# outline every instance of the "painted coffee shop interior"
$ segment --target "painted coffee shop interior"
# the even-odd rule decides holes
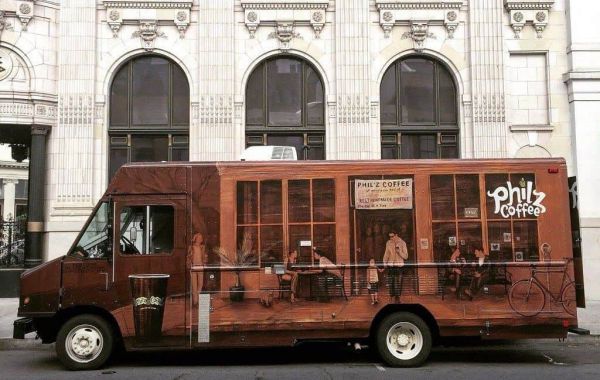
[[[222,224],[221,241],[236,241],[236,249],[243,257],[249,269],[254,268],[261,273],[276,274],[277,266],[287,265],[291,251],[296,257],[294,264],[300,271],[318,267],[321,255],[335,267],[330,272],[343,279],[343,295],[367,294],[367,271],[372,259],[378,268],[384,269],[383,258],[387,242],[394,232],[405,242],[408,254],[403,275],[403,294],[438,294],[446,268],[442,265],[419,269],[421,263],[477,262],[476,250],[482,251],[491,263],[508,263],[502,268],[496,268],[488,279],[489,285],[509,283],[512,263],[544,260],[539,254],[540,241],[552,242],[556,249],[567,243],[552,240],[552,227],[538,220],[559,218],[561,211],[536,205],[537,190],[549,185],[553,178],[545,172],[533,170],[529,172],[496,169],[489,172],[475,172],[475,168],[462,174],[433,174],[411,171],[396,175],[364,175],[365,169],[352,176],[324,172],[305,175],[306,180],[287,174],[280,176],[264,173],[258,176],[238,176],[221,187],[222,192],[229,185],[237,201],[222,208],[224,219],[229,212],[235,220],[235,238],[228,236],[234,228]],[[393,198],[381,198],[377,204],[362,205],[356,182],[369,183],[373,186],[403,186],[402,202],[393,204]],[[502,207],[503,195],[514,197],[514,204],[526,202],[525,208]],[[251,291],[254,281],[248,281],[253,274],[251,270],[243,276],[247,291]],[[311,297],[310,292],[301,289],[313,285],[300,283],[300,296]],[[221,263],[214,254],[209,254],[208,265]],[[386,286],[385,274],[381,274],[382,286]],[[221,283],[221,290],[232,284]],[[269,276],[259,276],[262,281]]]

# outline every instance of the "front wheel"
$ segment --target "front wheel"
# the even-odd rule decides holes
[[[395,367],[412,367],[419,366],[424,363],[430,353],[432,344],[432,339],[430,330],[426,323],[420,318],[414,314],[406,312],[399,312],[390,315],[381,322],[377,331],[377,345],[379,353],[384,362],[390,366]]]
[[[96,315],[86,314],[73,317],[62,326],[57,336],[56,345],[56,351],[58,357],[65,367],[71,370],[89,370],[96,369],[102,366],[109,358],[113,348],[114,337],[112,329],[106,320]]]

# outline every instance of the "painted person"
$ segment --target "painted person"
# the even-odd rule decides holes
[[[457,267],[452,267],[450,273],[450,279],[454,279],[455,285],[456,286],[450,287],[450,291],[455,292],[459,289],[460,285],[460,279],[462,275],[462,269]],[[457,245],[450,258],[450,263],[464,263],[465,259],[461,256],[461,252]]]
[[[368,290],[371,297],[371,304],[374,305],[379,303],[378,297],[379,281],[379,273],[384,271],[376,266],[375,261],[372,257],[369,261],[369,266],[367,270]]]
[[[388,285],[390,297],[395,298],[395,301],[398,302],[402,291],[402,278],[405,262],[408,258],[407,244],[400,238],[395,230],[390,230],[388,234],[389,239],[386,243],[385,253],[383,259],[384,267],[387,269]]]
[[[465,294],[471,299],[477,294],[481,287],[482,278],[487,275],[489,271],[490,262],[489,261],[489,252],[481,248],[477,248],[474,252],[476,258],[475,267],[471,280],[469,288],[465,290]]]
[[[281,278],[282,280],[290,282],[290,292],[291,290],[290,298],[290,302],[294,303],[296,301],[298,285],[298,273],[293,267],[293,265],[297,264],[298,253],[297,250],[293,250],[284,257],[284,273]]]
[[[201,233],[195,233],[192,239],[192,243],[189,248],[188,255],[188,262],[189,266],[202,266],[206,264],[207,260],[207,250],[203,234]],[[203,283],[203,276],[204,274],[203,269],[199,271],[191,272],[192,298],[192,302],[193,306],[197,306],[198,302],[198,295],[201,290],[201,287]]]

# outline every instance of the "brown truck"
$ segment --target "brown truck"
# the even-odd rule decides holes
[[[44,343],[56,342],[57,355],[68,369],[94,369],[104,364],[117,344],[131,350],[231,347],[287,346],[316,338],[373,344],[385,362],[392,366],[420,366],[440,336],[478,336],[488,339],[565,337],[568,329],[577,325],[572,261],[566,164],[560,159],[529,160],[468,160],[166,163],[125,165],[119,170],[68,253],[22,274],[19,319],[15,323],[15,338],[35,330]]]

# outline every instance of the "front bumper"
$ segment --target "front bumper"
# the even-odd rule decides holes
[[[21,318],[14,321],[13,326],[13,339],[24,339],[26,334],[35,331],[33,323],[33,319],[29,318]]]

